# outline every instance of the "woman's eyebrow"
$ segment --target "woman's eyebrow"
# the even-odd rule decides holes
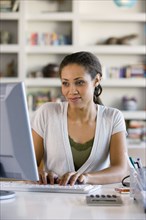
[[[83,77],[78,77],[74,79],[74,81],[79,79],[83,79]],[[63,78],[62,79],[62,80],[69,81],[69,79]]]
[[[73,80],[83,79],[83,77],[78,77]]]

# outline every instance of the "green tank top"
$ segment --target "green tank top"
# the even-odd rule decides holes
[[[76,170],[77,170],[85,163],[89,156],[93,145],[94,138],[87,142],[83,144],[78,143],[74,142],[74,141],[70,136],[69,139],[71,147],[73,158],[75,169]]]

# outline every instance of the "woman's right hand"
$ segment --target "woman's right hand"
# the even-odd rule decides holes
[[[55,173],[51,171],[47,172],[43,171],[44,170],[39,170],[39,184],[46,184],[44,185],[48,184],[52,184],[51,185],[58,183],[58,180],[59,176]]]

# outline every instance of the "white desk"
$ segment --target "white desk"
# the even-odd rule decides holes
[[[16,192],[16,196],[14,199],[4,200],[0,202],[0,209],[1,213],[0,214],[1,220],[11,219],[20,220],[35,220],[35,219],[39,220],[68,219],[66,220],[73,219],[86,219],[90,220],[95,219],[105,220],[109,219],[116,220],[146,220],[146,215],[143,209],[131,198],[130,198],[129,194],[123,194],[122,199],[125,205],[119,206],[111,206],[113,207],[105,206],[89,206],[86,204],[85,197],[87,195],[79,194],[64,194],[52,193],[20,192]],[[96,193],[106,193],[106,194],[110,193],[114,194],[115,192],[114,187],[117,185],[108,185],[103,187]]]

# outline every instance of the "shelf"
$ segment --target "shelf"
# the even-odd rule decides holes
[[[144,45],[138,46],[101,46],[96,46],[98,45],[92,46],[81,46],[67,45],[63,46],[59,45],[60,46],[27,46],[26,48],[26,52],[29,53],[41,53],[45,54],[54,53],[60,53],[64,54],[67,53],[71,53],[75,51],[81,51],[86,49],[86,51],[92,51],[93,53],[102,54],[135,54],[135,55],[139,54],[144,55],[145,53],[145,47]]]
[[[120,87],[118,86],[123,87],[127,86],[130,87],[145,87],[145,83],[146,83],[144,78],[140,79],[108,79],[103,81],[102,85],[106,87]],[[32,78],[34,79],[29,78],[25,80],[26,84],[29,86],[44,86],[42,85],[47,86],[47,85],[50,86],[59,86],[57,87],[61,86],[61,82],[59,78]]]
[[[145,22],[146,17],[145,13],[135,13],[133,17],[133,14],[110,14],[106,15],[106,16],[102,14],[103,15],[95,14],[81,14],[79,17],[81,21],[90,21],[94,22],[95,21],[112,22]]]
[[[138,150],[142,149],[146,149],[146,142],[134,143],[129,143],[127,138],[128,149],[140,149]]]
[[[23,79],[15,77],[14,78],[10,78],[6,77],[8,78],[0,78],[0,82],[2,83],[6,83],[10,82],[12,83],[19,82],[23,81],[24,82],[26,87],[59,87],[61,86],[61,82],[59,78],[31,78]]]
[[[26,49],[26,53],[30,54],[34,54],[38,53],[43,54],[51,54],[49,53],[57,54],[55,53],[61,54],[72,53],[73,51],[73,47],[68,45],[63,46],[59,45],[61,46],[48,46],[44,45],[46,46],[27,46]]]
[[[16,44],[11,44],[7,45],[0,45],[0,49],[1,53],[18,53],[20,49],[18,45]]]
[[[0,15],[1,20],[19,20],[20,18],[20,13],[18,12],[1,12]]]
[[[65,12],[49,13],[49,12],[47,13],[43,13],[28,15],[26,16],[26,20],[29,21],[72,21],[73,19],[73,13]]]
[[[29,78],[24,81],[26,86],[29,87],[59,87],[61,86],[61,82],[59,78],[45,78],[41,79],[43,78],[31,79]]]
[[[137,120],[144,120],[145,119],[146,121],[146,111],[122,111],[122,112],[124,116],[125,120],[134,120],[132,119]]]
[[[145,89],[146,83],[146,78],[121,78],[117,79],[104,79],[101,81],[101,85],[104,87],[129,87],[127,88],[132,87],[144,87]]]
[[[138,13],[134,15],[135,16],[128,14],[127,15],[123,14],[116,15],[114,14],[110,14],[105,17],[106,16],[95,14],[80,14],[78,18],[79,18],[79,21],[93,21],[91,22],[98,21],[115,22],[121,22],[125,21],[134,22],[145,22],[145,13]],[[26,20],[29,21],[47,20],[54,21],[60,21],[73,20],[74,16],[74,14],[70,12],[59,12],[53,13],[55,12],[49,13],[48,11],[48,13],[30,14],[26,16]]]
[[[97,45],[93,46],[86,46],[86,50],[92,51],[93,53],[102,54],[135,54],[135,55],[139,54],[144,55],[146,51],[145,46],[145,45],[136,46],[132,45],[127,46],[123,45],[119,46],[107,45],[109,46],[105,45],[101,46]]]
[[[13,83],[20,82],[25,81],[19,77],[12,77],[14,78],[9,77],[5,77],[3,78],[4,77],[0,78],[0,83]]]

